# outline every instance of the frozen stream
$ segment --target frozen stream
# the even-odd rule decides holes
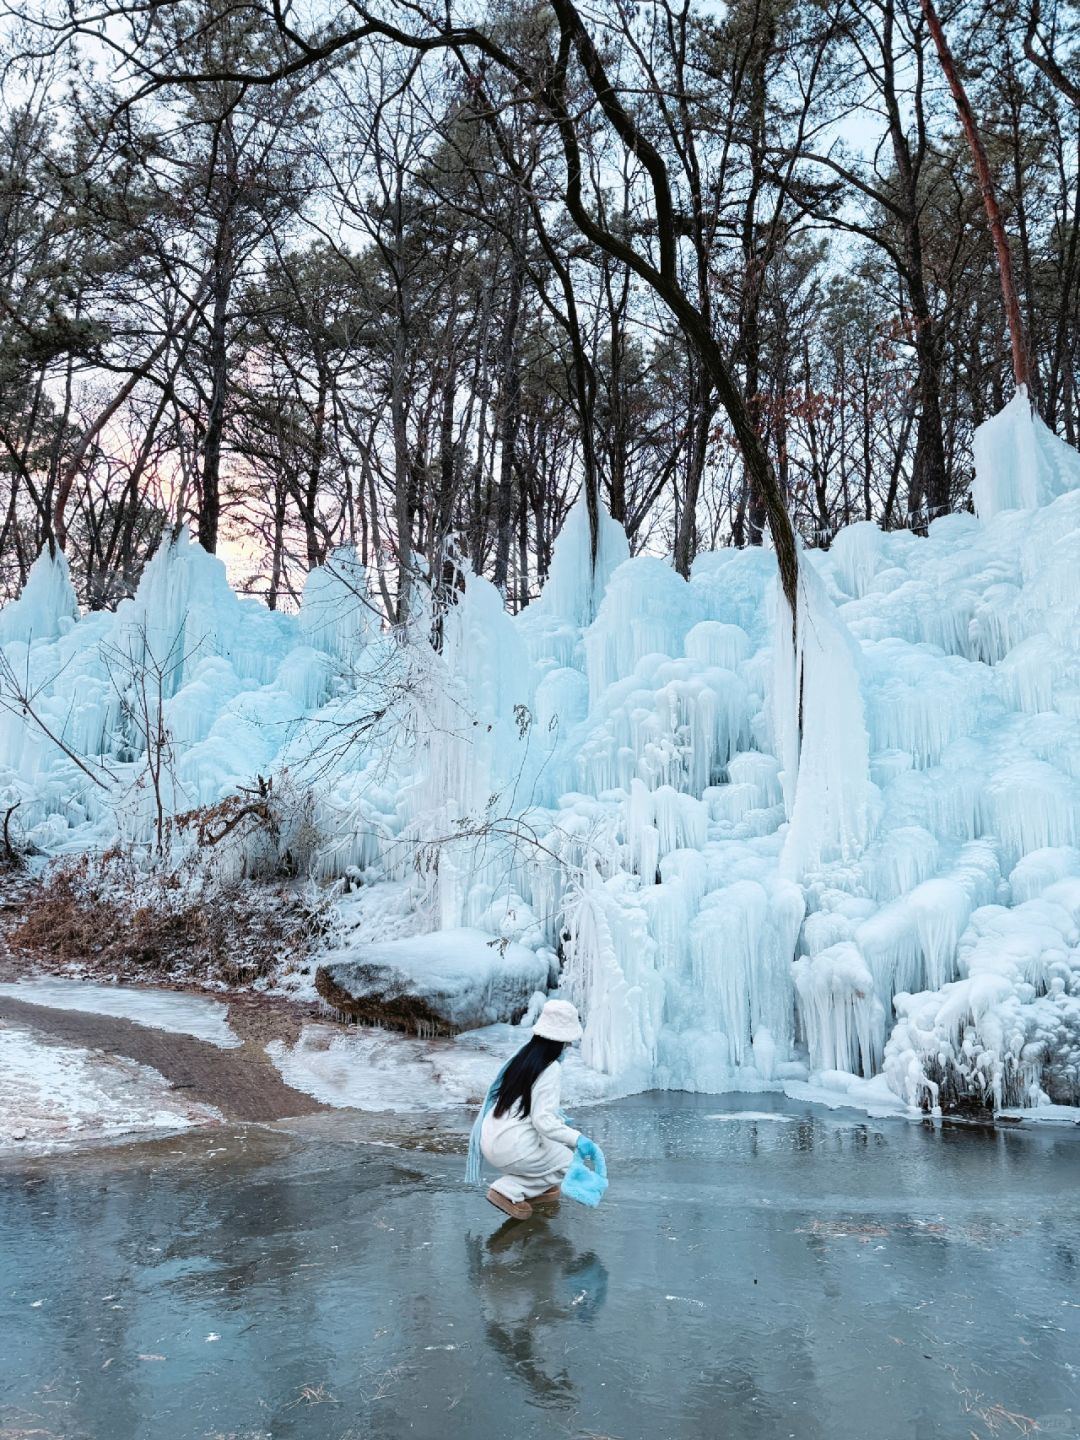
[[[614,1183],[599,1212],[566,1205],[552,1219],[507,1225],[460,1181],[461,1156],[439,1153],[419,1118],[400,1118],[402,1149],[361,1143],[372,1123],[347,1111],[0,1167],[0,1434],[102,1440],[287,1439],[604,1437],[632,1440],[867,1440],[954,1440],[1025,1434],[1080,1437],[1080,1132],[1048,1127],[995,1133],[830,1113],[775,1096],[694,1096],[644,1094],[588,1111],[586,1125],[608,1151]]]

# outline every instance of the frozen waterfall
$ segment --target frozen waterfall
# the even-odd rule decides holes
[[[277,614],[230,591],[222,566],[182,534],[153,557],[132,600],[79,618],[63,556],[39,558],[19,599],[1,611],[0,801],[17,801],[28,837],[50,851],[150,840],[141,777],[150,740],[130,695],[151,669],[167,735],[171,806],[211,805],[255,776],[286,773],[312,796],[320,837],[312,868],[324,880],[350,872],[406,890],[423,929],[473,926],[547,954],[586,1016],[585,1060],[634,1086],[759,1087],[810,1074],[885,1078],[903,1102],[934,1103],[945,1090],[1010,1103],[1080,1099],[1080,457],[1045,430],[1021,395],[976,434],[976,511],[936,520],[925,538],[859,523],[838,536],[830,552],[803,551],[796,632],[765,549],[699,556],[687,581],[657,556],[630,557],[621,529],[603,517],[595,576],[590,573],[588,521],[580,501],[565,522],[542,599],[512,619],[489,583],[474,576],[444,616],[437,650],[419,621],[404,638],[379,625],[356,554],[340,550],[308,578],[299,615]],[[33,717],[17,703],[20,685],[35,695]]]

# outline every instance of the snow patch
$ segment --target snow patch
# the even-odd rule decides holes
[[[85,1048],[56,1044],[32,1030],[0,1020],[0,1156],[47,1154],[57,1150],[132,1134],[173,1131],[221,1121],[220,1111],[177,1096],[159,1072],[132,1061]]]
[[[529,1035],[521,1026],[499,1025],[465,1033],[450,1040],[422,1040],[369,1026],[340,1028],[314,1024],[306,1025],[297,1044],[291,1048],[278,1039],[265,1048],[286,1083],[330,1106],[380,1112],[416,1113],[478,1106],[502,1064],[524,1044]],[[615,1082],[587,1067],[577,1052],[570,1050],[564,1063],[562,1102],[569,1105],[594,1102],[624,1093]]]
[[[0,995],[35,1005],[122,1018],[146,1027],[192,1036],[221,1048],[235,1048],[243,1044],[226,1022],[227,1005],[207,997],[157,989],[146,989],[59,978],[39,978],[0,983]]]
[[[725,1123],[752,1122],[765,1122],[790,1123],[797,1120],[798,1116],[775,1112],[746,1110],[748,1111],[733,1111],[708,1114],[703,1117],[706,1121]]]

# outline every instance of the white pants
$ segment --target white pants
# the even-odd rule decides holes
[[[573,1152],[568,1146],[546,1139],[530,1127],[531,1135],[518,1133],[491,1137],[482,1142],[482,1154],[492,1167],[504,1173],[490,1187],[514,1203],[530,1199],[561,1183],[571,1164]]]

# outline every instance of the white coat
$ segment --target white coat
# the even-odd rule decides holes
[[[560,1119],[561,1064],[556,1061],[546,1068],[533,1084],[529,1116],[521,1115],[519,1102],[507,1113],[496,1119],[493,1108],[484,1118],[481,1131],[481,1151],[488,1164],[504,1173],[491,1187],[515,1203],[532,1198],[560,1183],[569,1168],[580,1133]]]

